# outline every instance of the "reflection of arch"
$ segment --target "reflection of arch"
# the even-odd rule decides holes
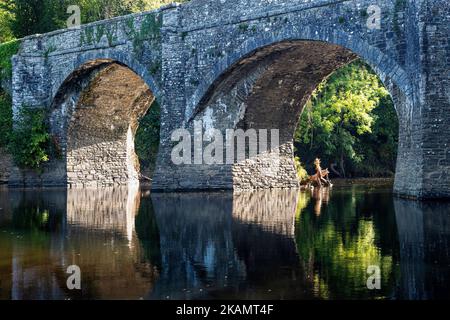
[[[298,200],[300,196],[298,190],[287,189],[285,190],[267,190],[263,191],[238,193],[234,194],[233,203],[233,219],[242,224],[254,224],[259,226],[263,230],[285,236],[287,238],[294,238],[295,232],[295,216]]]
[[[10,195],[12,221],[8,223],[12,228],[20,230],[29,245],[14,245],[8,250],[8,241],[3,247],[13,263],[7,271],[12,277],[3,282],[6,298],[29,299],[139,299],[152,289],[160,274],[153,260],[143,259],[145,248],[135,230],[135,219],[141,203],[141,194],[138,188],[125,188],[104,188],[94,191],[87,189],[72,189],[51,191],[21,190],[13,191]],[[68,290],[66,284],[67,278],[66,269],[71,265],[78,265],[82,273],[82,290]]]
[[[106,188],[96,191],[95,193],[88,189],[68,189],[67,194],[67,220],[70,225],[74,225],[88,229],[93,229],[105,231],[110,231],[116,234],[120,234],[123,238],[128,240],[130,247],[135,246],[136,239],[135,230],[135,221],[140,205],[140,193],[137,187],[131,185],[130,187]]]
[[[78,59],[81,66],[64,81],[56,94],[51,108],[50,125],[52,133],[66,163],[60,163],[61,170],[65,175],[67,184],[71,186],[105,186],[125,184],[139,179],[139,162],[134,152],[134,137],[138,127],[139,119],[145,114],[156,97],[147,84],[151,79],[141,67],[135,65],[131,68],[115,60],[107,59],[88,60],[89,55]],[[144,75],[147,79],[142,78],[140,74]],[[121,57],[120,61],[127,61]],[[153,83],[152,87],[157,89]],[[138,70],[139,74],[134,71]]]
[[[305,292],[308,285],[298,268],[298,259],[295,253],[294,231],[295,213],[299,193],[295,190],[265,190],[260,192],[236,194],[228,193],[156,193],[151,195],[160,236],[162,263],[161,274],[150,297],[155,298],[165,298],[170,294],[170,299],[204,299],[226,297],[234,297],[235,293],[230,289],[239,287],[239,295],[254,299],[271,298],[275,299],[309,297]],[[272,288],[274,292],[268,292],[266,288]]]
[[[141,195],[139,188],[127,187],[119,188],[104,188],[94,191],[87,189],[68,189],[67,194],[67,224],[66,238],[63,243],[66,249],[64,259],[65,267],[72,264],[78,265],[83,272],[82,291],[66,291],[66,295],[72,298],[82,298],[111,299],[138,299],[144,296],[154,285],[158,277],[158,271],[154,263],[142,259],[144,250],[135,230],[135,221],[141,202]]]

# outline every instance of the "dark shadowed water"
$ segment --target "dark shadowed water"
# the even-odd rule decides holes
[[[225,193],[152,194],[134,189],[88,190],[0,190],[0,299],[293,299],[448,299],[450,295],[450,212],[448,203],[416,202],[394,198],[388,187],[355,187],[337,188],[316,193],[285,190],[233,194]],[[69,290],[66,283],[69,276],[66,272],[70,265],[79,265],[81,272],[81,290]],[[377,286],[379,278],[379,289],[369,290],[367,283]],[[380,271],[378,278],[368,278]]]

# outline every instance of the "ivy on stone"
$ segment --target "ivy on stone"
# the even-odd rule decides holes
[[[0,45],[0,79],[2,80],[6,79],[10,79],[12,75],[12,62],[11,60],[13,56],[17,53],[20,47],[20,40],[13,40],[5,43],[1,44]]]
[[[16,126],[12,132],[9,145],[9,150],[13,156],[15,163],[20,167],[37,171],[41,171],[42,165],[49,160],[50,141],[51,141],[46,122],[45,110],[38,108],[31,108],[23,107],[18,117]]]

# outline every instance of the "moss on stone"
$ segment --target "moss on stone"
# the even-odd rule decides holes
[[[49,45],[44,54],[44,57],[47,58],[48,58],[51,53],[56,51],[57,49],[57,48],[54,44],[50,44],[52,45]]]
[[[162,20],[159,14],[155,13],[146,15],[142,21],[139,28],[136,28],[134,18],[130,18],[125,21],[125,31],[129,38],[133,39],[133,49],[134,53],[138,56],[142,55],[143,47],[145,41],[160,41],[161,35]]]
[[[118,28],[117,23],[113,23],[107,28],[105,30],[106,35],[109,45],[111,45],[115,42],[117,41],[117,32]]]
[[[11,60],[14,55],[19,51],[20,45],[20,40],[12,40],[12,41],[1,44],[0,45],[0,79],[2,79],[11,78],[12,74],[12,62]]]
[[[156,74],[161,70],[162,66],[161,62],[160,61],[156,61],[150,66],[149,70],[150,74],[154,75]]]
[[[106,35],[109,45],[113,45],[113,42],[117,40],[117,23],[114,23],[106,25],[102,24],[94,26],[87,26],[81,33],[80,41],[81,45],[92,45],[100,42],[102,38]]]
[[[87,26],[87,27],[83,29],[81,33],[81,37],[80,42],[82,46],[85,45],[90,45],[94,44],[95,31],[95,27],[93,26]]]
[[[240,25],[239,23],[239,27],[238,25],[240,31],[243,33],[244,33],[249,29],[249,25],[246,23],[241,23]]]
[[[401,30],[399,20],[398,22],[400,12],[405,10],[406,6],[407,5],[406,0],[396,0],[395,3],[394,8],[393,23],[393,27],[394,31],[397,36],[401,36]]]

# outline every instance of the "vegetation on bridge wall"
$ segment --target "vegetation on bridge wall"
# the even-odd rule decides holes
[[[12,74],[12,63],[11,59],[13,55],[14,55],[18,52],[20,45],[20,41],[18,40],[11,40],[11,41],[0,44],[0,78],[3,80],[7,80],[11,78]]]
[[[24,108],[19,116],[20,120],[17,124],[17,127],[13,129],[13,123],[12,100],[10,94],[2,88],[0,91],[0,148],[8,150],[13,157],[16,164],[21,167],[38,170],[44,162],[48,161],[50,151],[50,138],[45,123],[45,115],[43,110],[32,110]],[[20,45],[20,40],[13,40],[0,45],[0,78],[3,86],[8,87],[12,76],[12,56],[18,52]]]
[[[5,149],[8,147],[10,141],[12,130],[12,100],[10,95],[7,91],[0,87],[0,148]],[[17,53],[20,45],[20,41],[14,40],[1,44],[0,45],[0,79],[2,86],[9,87],[9,82],[11,81],[12,65],[11,59],[13,55]]]
[[[155,168],[156,160],[159,148],[160,136],[160,107],[157,101],[155,101],[150,108],[146,115],[141,120],[135,138],[135,151],[140,161],[141,169],[141,173],[146,176],[150,177]]]
[[[12,116],[11,99],[9,95],[1,89],[0,94],[0,148],[4,148],[8,145],[10,136],[12,129]]]
[[[19,120],[17,123],[17,127],[13,130],[9,140],[9,149],[13,156],[15,162],[19,167],[32,169],[40,172],[41,165],[50,159],[51,150],[50,135],[46,123],[46,114],[44,109],[21,108],[22,111],[19,115]]]

